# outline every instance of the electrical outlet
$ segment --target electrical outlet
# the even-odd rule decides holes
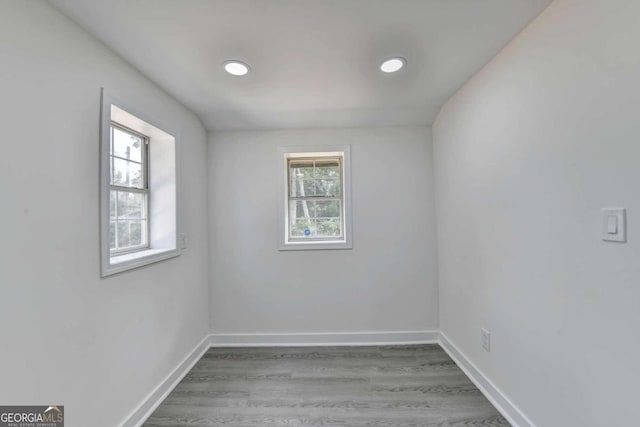
[[[180,243],[181,249],[186,249],[187,247],[187,234],[185,233],[181,233],[180,238]]]
[[[482,339],[482,346],[485,351],[490,352],[491,342],[490,343],[491,337],[491,333],[485,329],[483,328],[481,329]]]

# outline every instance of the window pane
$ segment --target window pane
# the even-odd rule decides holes
[[[308,200],[289,201],[289,217],[290,237],[301,238],[338,237],[342,235],[341,230],[341,204],[339,200],[324,200],[320,201]]]
[[[142,138],[124,131],[116,127],[113,127],[113,154],[116,156],[131,160],[138,162],[142,162],[142,156],[143,142]]]
[[[316,229],[317,237],[341,237],[341,231],[340,229],[341,223],[339,218],[335,218],[331,219],[316,219]]]
[[[313,206],[311,201],[303,201],[297,200],[299,201],[290,201],[290,217],[294,219],[297,218],[305,218],[309,219],[314,216]]]
[[[129,224],[130,242],[132,246],[139,246],[144,243],[143,236],[143,229],[144,225],[143,221],[137,221],[135,222],[130,222]]]
[[[319,179],[315,180],[315,196],[336,197],[340,195],[340,180],[336,178],[329,178],[325,179]]]
[[[313,207],[316,218],[340,218],[341,214],[340,209],[340,201],[336,200],[323,200],[321,201],[313,201]]]
[[[110,193],[110,200],[109,215],[110,219],[114,219],[116,215],[116,203],[117,191],[111,190]]]
[[[123,191],[117,191],[117,212],[118,220],[127,219],[138,219],[146,217],[145,210],[145,203],[146,195],[142,193],[127,192]]]
[[[307,197],[316,195],[315,184],[315,180],[310,179],[306,180],[294,178],[291,182],[290,187],[290,193],[292,197]]]
[[[145,246],[147,243],[147,224],[146,220],[121,220],[116,223],[117,237],[118,242],[115,248],[120,250],[134,247]]]
[[[116,222],[114,221],[110,221],[109,228],[110,238],[109,236],[110,242],[110,249],[115,249],[116,247]]]
[[[316,160],[289,160],[289,193],[291,197],[309,197],[313,196],[332,197],[339,197],[341,192],[340,183],[340,173],[341,173],[339,160],[335,159],[320,159]]]
[[[310,207],[311,202],[305,201],[289,201],[290,211],[289,215],[290,221],[290,233],[292,237],[302,237],[309,236],[314,232],[313,227],[313,221],[312,217],[314,208]]]
[[[132,246],[130,237],[129,224],[128,222],[117,222],[118,244],[118,249],[126,248]]]
[[[137,163],[132,162],[116,158],[113,158],[114,164],[113,174],[114,174],[112,181],[114,185],[116,185],[128,187],[143,188],[142,171],[142,165]]]
[[[298,182],[298,192],[302,192],[302,186],[301,181],[313,178],[313,161],[305,160],[291,160],[289,163],[289,175],[290,183]],[[290,194],[294,195],[293,190]],[[310,195],[309,193],[305,192],[305,194]],[[311,182],[310,186],[314,185]]]
[[[300,218],[298,220],[291,224],[291,237],[299,237],[297,238],[312,237],[315,233],[315,228],[312,221],[308,219]]]
[[[316,161],[315,175],[314,176],[319,178],[322,177],[326,177],[339,178],[340,174],[339,161],[337,160],[329,160],[320,160]]]

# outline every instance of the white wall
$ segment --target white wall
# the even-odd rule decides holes
[[[636,0],[556,0],[548,9],[444,106],[433,128],[437,195],[441,328],[460,349],[540,427],[635,425],[640,417],[637,386],[640,381],[640,342],[638,331],[640,316],[640,141],[640,3]],[[601,242],[601,207],[628,207],[629,232],[627,244]],[[493,333],[491,354],[481,351],[480,328],[485,326]]]
[[[309,130],[221,133],[210,134],[209,159],[211,326],[213,333],[287,333],[332,332],[420,331],[438,328],[438,308],[434,213],[432,183],[432,151],[429,128],[384,128],[380,129]],[[352,144],[353,250],[299,251],[278,251],[278,146]]]
[[[0,6],[0,124],[1,134],[0,179],[2,238],[0,253],[0,398],[1,404],[65,404],[67,426],[111,427],[120,423],[164,378],[208,332],[207,240],[205,231],[207,218],[206,187],[206,134],[198,118],[43,1],[1,1]],[[99,267],[98,220],[99,111],[101,86],[115,96],[132,100],[158,121],[180,130],[178,143],[182,154],[182,224],[189,237],[189,247],[180,257],[101,280]]]

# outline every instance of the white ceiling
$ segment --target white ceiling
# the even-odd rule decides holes
[[[135,0],[49,0],[53,5],[98,38],[171,94],[198,114],[207,128],[213,130],[318,127],[341,127],[431,124],[443,103],[464,83],[549,4],[551,0]],[[229,59],[241,59],[251,66],[251,74],[241,78],[230,76],[223,71],[222,63]],[[395,55],[405,56],[408,65],[398,73],[386,75],[378,71],[382,59]]]

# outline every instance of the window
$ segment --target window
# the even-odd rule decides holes
[[[110,205],[109,242],[111,254],[131,252],[144,249],[149,247],[148,206],[149,193],[148,188],[148,146],[149,138],[112,121],[110,129]]]
[[[350,216],[349,147],[343,147],[339,150],[322,151],[314,150],[281,149],[284,169],[283,186],[284,199],[281,220],[282,225],[281,230],[280,249],[351,249],[350,226]]]
[[[102,100],[100,178],[100,200],[101,272],[103,277],[180,255],[178,243],[177,183],[176,138],[155,124],[153,120],[144,117],[132,107],[103,92]]]
[[[344,224],[343,226],[341,180],[342,174],[341,157],[331,158],[288,158],[289,189],[288,193],[289,203],[289,211],[288,232],[290,241],[332,240],[341,239],[343,234]]]

